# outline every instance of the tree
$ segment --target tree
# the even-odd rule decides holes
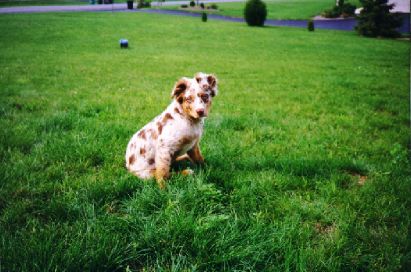
[[[360,0],[363,8],[358,18],[358,24],[356,28],[357,32],[362,35],[370,37],[375,37],[379,36],[384,37],[398,37],[400,34],[396,29],[401,26],[402,21],[400,17],[396,14],[389,13],[394,6],[394,4],[388,4],[388,0]]]

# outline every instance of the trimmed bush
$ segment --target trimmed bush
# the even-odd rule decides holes
[[[307,27],[308,31],[314,31],[315,27],[314,29],[314,22],[311,20],[310,19],[307,23]]]
[[[244,16],[245,20],[249,26],[263,26],[267,16],[267,10],[266,5],[263,1],[259,0],[248,0],[245,6],[244,12]]]
[[[397,37],[401,35],[396,29],[401,26],[402,22],[401,18],[397,14],[393,14],[389,12],[394,6],[393,4],[388,4],[388,0],[360,0],[363,6],[363,9],[360,14],[358,18],[358,23],[356,27],[357,32],[362,35],[370,37]]]
[[[203,12],[202,14],[202,18],[201,16],[203,22],[207,22],[208,17],[207,14],[208,13]]]
[[[146,0],[139,0],[137,4],[137,8],[141,9],[142,8],[147,8],[151,7],[151,2],[146,1],[148,2],[144,1]]]
[[[190,1],[189,5],[191,6],[189,7],[194,7],[195,6],[195,2],[194,1]]]
[[[187,4],[183,4],[182,3],[181,8],[188,8],[188,5]]]
[[[326,18],[336,18],[340,16],[341,14],[339,10],[338,11],[337,7],[334,7],[334,8],[326,10],[322,13],[322,16]]]
[[[209,9],[213,9],[217,10],[218,9],[218,5],[214,3],[209,6],[211,8]]]
[[[326,10],[321,15],[327,18],[336,18],[341,16],[346,17],[350,17],[355,15],[356,6],[349,3],[345,3],[345,1],[344,0],[340,0],[339,2],[338,0],[338,5],[334,6],[332,9]]]
[[[355,15],[356,6],[349,3],[346,3],[341,6],[340,7],[341,15],[344,17],[350,17]]]
[[[206,8],[205,7],[204,3],[200,3],[201,10],[202,9]]]

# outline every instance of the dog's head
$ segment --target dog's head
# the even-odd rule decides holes
[[[217,83],[217,78],[213,75],[211,74],[207,74],[200,72],[194,76],[195,79],[203,90],[207,91],[213,97],[218,94]]]
[[[191,79],[185,77],[180,79],[175,85],[172,91],[172,97],[180,104],[184,114],[194,119],[199,119],[203,117],[207,117],[212,103],[212,98],[216,95],[217,85],[217,81],[215,77],[210,75],[201,74],[205,76],[207,83],[203,80],[197,80],[197,78]],[[210,83],[208,83],[208,77],[210,77]],[[199,84],[203,83],[203,85]]]

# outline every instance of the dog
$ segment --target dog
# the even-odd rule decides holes
[[[203,131],[204,120],[209,114],[213,98],[217,95],[218,91],[217,84],[217,79],[213,74],[197,73],[192,79],[184,77],[178,80],[173,87],[171,94],[172,101],[170,105],[159,115],[134,134],[128,144],[125,157],[126,161],[126,168],[133,174],[142,179],[146,179],[155,178],[160,188],[164,188],[166,179],[170,177],[170,166],[176,161],[187,159],[196,164],[204,164],[204,159],[200,150],[199,144]],[[191,170],[184,170],[181,174],[192,174]]]

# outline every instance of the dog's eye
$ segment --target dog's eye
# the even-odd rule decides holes
[[[208,94],[203,94],[202,96],[201,94],[201,98],[205,104],[206,103],[207,103],[209,99],[209,98]]]
[[[201,79],[201,77],[196,77],[197,84],[198,83],[200,83]]]

